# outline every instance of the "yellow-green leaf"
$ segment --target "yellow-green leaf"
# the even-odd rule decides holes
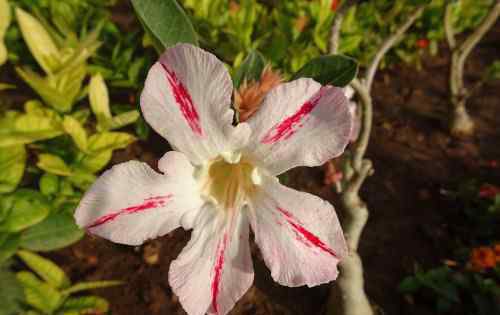
[[[15,146],[0,147],[0,193],[7,193],[13,191],[17,186],[21,180],[24,172],[26,160],[26,151],[23,145],[13,145]]]
[[[85,151],[87,150],[87,134],[85,130],[78,120],[68,115],[64,117],[63,123],[63,127],[66,133],[70,135],[77,146],[80,150]]]
[[[83,314],[104,314],[108,312],[109,308],[109,303],[104,299],[100,297],[96,296],[85,296],[81,297],[72,297],[67,299],[62,306],[61,310],[64,315]]]
[[[109,280],[107,281],[99,281],[85,282],[77,283],[66,289],[61,292],[64,295],[69,295],[78,292],[95,289],[99,288],[103,288],[120,285],[124,283],[121,281],[117,281]]]
[[[71,168],[59,157],[55,155],[45,153],[38,156],[38,161],[37,166],[41,169],[53,174],[64,176],[71,176],[72,172]]]
[[[88,149],[89,152],[95,154],[103,152],[101,151],[106,151],[120,149],[127,147],[131,143],[137,139],[128,133],[118,132],[101,132],[103,133],[94,134],[89,138]]]
[[[23,250],[19,250],[17,254],[36,274],[48,283],[51,287],[59,289],[65,289],[71,284],[69,279],[61,268],[51,261],[39,255],[29,251]]]
[[[51,314],[60,307],[63,301],[63,296],[55,289],[50,285],[41,281],[31,272],[21,271],[16,274],[16,277],[23,287],[26,301],[31,306],[45,314]]]
[[[97,74],[92,77],[89,84],[89,99],[92,111],[93,111],[98,121],[98,124],[101,125],[111,118],[111,114],[109,106],[109,96],[107,87],[101,74]]]
[[[101,150],[100,152],[92,154],[88,154],[84,156],[80,163],[80,167],[92,173],[96,173],[102,169],[108,164],[111,159],[112,155],[112,150]]]
[[[44,71],[48,74],[53,72],[53,70],[57,68],[57,62],[59,55],[59,51],[56,45],[50,35],[40,22],[32,15],[17,7],[15,10],[16,17],[24,39],[30,50],[33,56]]]
[[[0,0],[0,65],[2,65],[6,62],[7,58],[7,50],[4,41],[4,37],[7,30],[10,24],[11,20],[11,10],[9,4],[7,0]]]
[[[127,125],[135,122],[140,116],[139,112],[136,110],[131,110],[133,111],[128,111],[115,116],[110,120],[109,124],[109,128],[110,130],[117,129],[121,128]]]
[[[0,147],[31,143],[40,140],[52,138],[62,134],[63,130],[60,122],[58,116],[52,116],[48,113],[44,116],[30,113],[28,114],[22,114],[18,112],[10,111],[5,113],[4,117],[0,117]]]

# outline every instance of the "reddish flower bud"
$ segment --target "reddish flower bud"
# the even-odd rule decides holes
[[[340,4],[340,0],[332,0],[330,9],[331,9],[332,12],[335,12],[338,8]]]
[[[424,49],[428,47],[430,42],[429,41],[428,39],[422,38],[420,40],[419,38],[416,42],[417,47],[422,48],[420,49]]]

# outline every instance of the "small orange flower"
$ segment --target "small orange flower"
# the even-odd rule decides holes
[[[266,94],[273,88],[283,82],[279,72],[273,72],[270,66],[266,66],[264,69],[258,82],[252,81],[242,83],[238,90],[235,91],[235,102],[236,108],[239,113],[239,121],[243,122],[247,120],[258,110]]]
[[[491,247],[482,247],[474,248],[471,254],[470,261],[473,270],[478,271],[482,271],[482,270],[495,267],[497,260],[495,252]]]
[[[230,1],[229,4],[229,10],[231,14],[236,14],[240,9],[240,5],[235,1]]]

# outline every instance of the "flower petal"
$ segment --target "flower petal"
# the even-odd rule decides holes
[[[158,174],[146,164],[136,161],[130,161],[115,166],[106,172],[92,185],[83,198],[75,213],[76,222],[80,227],[85,228],[91,233],[108,239],[114,242],[131,245],[139,245],[148,239],[154,238],[165,234],[182,225],[189,226],[189,220],[184,217],[192,216],[192,212],[198,212],[203,202],[196,190],[196,184],[190,173],[181,171],[174,176]],[[172,164],[183,164],[178,161],[172,159]]]
[[[291,168],[298,166],[317,166],[341,154],[348,143],[351,127],[351,117],[347,105],[347,100],[342,89],[330,86],[323,87],[312,79],[299,79],[279,86],[270,91],[264,101],[260,110],[248,120],[253,132],[252,137],[253,141],[247,148],[247,154],[253,157],[256,163],[267,168],[273,175],[277,175]]]
[[[310,287],[329,282],[336,279],[338,274],[337,264],[347,253],[346,243],[338,219],[332,206],[327,202],[315,196],[288,188],[282,185],[275,178],[265,178],[262,188],[258,190],[251,203],[250,220],[255,236],[255,240],[261,251],[264,259],[271,272],[273,279],[280,284],[292,287],[306,285]]]
[[[219,152],[223,151],[226,142],[224,132],[225,126],[231,125],[233,118],[233,112],[230,107],[233,86],[230,76],[223,63],[213,55],[197,47],[187,44],[180,44],[166,50],[161,56],[159,60],[149,71],[141,97],[141,108],[147,122],[152,126],[154,130],[167,139],[173,147],[187,155],[193,164],[200,164],[207,159],[215,157]]]
[[[179,298],[181,304],[188,314],[193,315],[215,314],[220,315],[227,314],[252,284],[254,275],[249,246],[249,226],[247,218],[240,210],[236,213],[220,212],[208,203],[198,215],[191,239],[180,255],[171,265],[169,273],[169,281],[173,291]]]

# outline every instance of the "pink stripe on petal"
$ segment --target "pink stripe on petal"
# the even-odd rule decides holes
[[[277,207],[277,210],[284,216],[286,220],[294,230],[295,233],[297,233],[297,239],[302,242],[309,247],[312,245],[327,253],[336,258],[339,256],[330,248],[315,235],[303,227],[294,217],[290,212],[280,207]]]
[[[314,95],[299,108],[298,111],[281,122],[272,127],[265,135],[262,139],[260,143],[267,144],[271,144],[280,141],[289,139],[297,130],[303,127],[303,123],[304,121],[314,109],[318,104],[325,91],[323,86],[319,91]]]
[[[138,205],[131,206],[106,215],[104,215],[98,218],[91,224],[86,227],[88,229],[94,228],[115,220],[118,217],[122,215],[132,214],[151,209],[153,209],[165,206],[167,202],[172,196],[172,194],[168,194],[170,195],[152,197],[144,199],[144,202]]]
[[[165,70],[167,79],[172,90],[175,100],[178,105],[180,109],[182,114],[188,123],[193,132],[200,136],[203,136],[203,132],[202,128],[200,124],[200,119],[196,108],[193,103],[191,96],[182,82],[178,78],[175,72],[171,70],[164,64],[160,63],[164,70]]]
[[[227,244],[228,236],[226,232],[221,243],[220,241],[217,247],[217,253],[218,251],[217,257],[214,268],[214,276],[211,287],[212,293],[212,307],[215,313],[218,314],[218,295],[220,291],[220,286],[221,286],[220,282],[221,280],[224,263],[224,255]]]

